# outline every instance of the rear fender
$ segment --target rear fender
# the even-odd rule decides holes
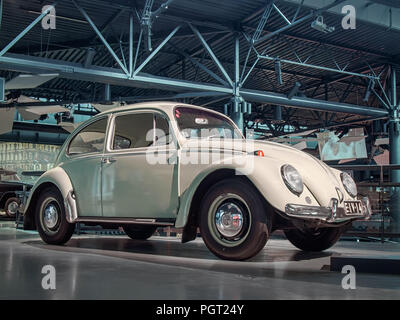
[[[41,192],[48,187],[54,187],[59,190],[64,200],[67,222],[74,223],[78,216],[77,211],[76,199],[74,198],[73,187],[69,177],[65,171],[60,167],[56,167],[46,172],[40,177],[31,190],[27,201],[23,209],[24,217],[24,228],[26,225],[26,229],[34,229],[35,224],[34,219],[34,215],[36,204]]]

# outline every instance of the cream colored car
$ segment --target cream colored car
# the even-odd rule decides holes
[[[368,199],[357,199],[357,188],[351,176],[328,166],[314,157],[290,147],[275,143],[245,140],[240,131],[229,118],[217,112],[195,106],[172,102],[150,102],[120,107],[97,115],[83,124],[72,133],[63,145],[53,168],[42,175],[33,188],[24,210],[25,229],[37,229],[42,239],[49,244],[64,244],[72,236],[75,223],[122,226],[129,237],[142,240],[149,238],[159,226],[172,226],[183,229],[182,243],[196,238],[198,227],[207,247],[217,256],[225,259],[244,260],[256,255],[265,245],[273,231],[282,229],[290,242],[302,250],[313,251],[325,250],[335,244],[346,226],[354,220],[368,218],[371,212]]]

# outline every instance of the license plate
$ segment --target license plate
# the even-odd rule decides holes
[[[346,215],[362,215],[362,205],[361,201],[345,201],[344,204],[345,211]]]

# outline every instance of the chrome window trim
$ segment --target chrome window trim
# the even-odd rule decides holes
[[[94,117],[83,124],[79,131],[75,132],[73,136],[68,139],[67,145],[65,149],[65,156],[69,159],[73,159],[90,156],[95,156],[100,155],[104,153],[105,147],[107,140],[107,134],[109,129],[110,121],[110,115],[106,114],[98,117]],[[102,151],[85,153],[74,154],[70,154],[69,151],[70,145],[77,135],[81,133],[84,129],[95,122],[102,120],[102,119],[106,118],[107,122],[105,130],[105,137]]]
[[[109,124],[105,147],[104,154],[110,154],[114,155],[125,154],[145,154],[148,150],[161,151],[171,151],[179,149],[179,143],[172,126],[171,121],[168,115],[162,111],[158,109],[154,108],[145,108],[143,109],[139,109],[124,111],[113,113],[110,119]],[[170,132],[172,135],[172,141],[170,144],[159,146],[154,146],[134,148],[120,149],[116,150],[112,149],[112,145],[115,134],[115,121],[116,117],[121,116],[133,114],[141,114],[144,113],[150,113],[154,115],[158,114],[167,120],[169,127]],[[155,126],[154,118],[153,121],[153,130]],[[175,147],[171,147],[172,144]]]

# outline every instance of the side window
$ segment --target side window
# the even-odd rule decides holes
[[[156,127],[155,134],[155,141],[154,145],[157,146],[161,146],[170,144],[172,141],[172,137],[168,121],[166,118],[159,114],[155,114],[155,129]]]
[[[154,126],[153,113],[133,113],[135,114],[130,114],[118,116],[115,119],[115,129],[113,142],[112,147],[113,150],[117,150],[134,148],[147,147],[153,145],[153,141],[152,134],[150,139],[148,133],[151,132]]]
[[[87,153],[102,152],[104,144],[108,118],[104,118],[94,122],[87,126],[77,134],[75,136],[70,142],[68,150],[68,154],[80,154]]]

